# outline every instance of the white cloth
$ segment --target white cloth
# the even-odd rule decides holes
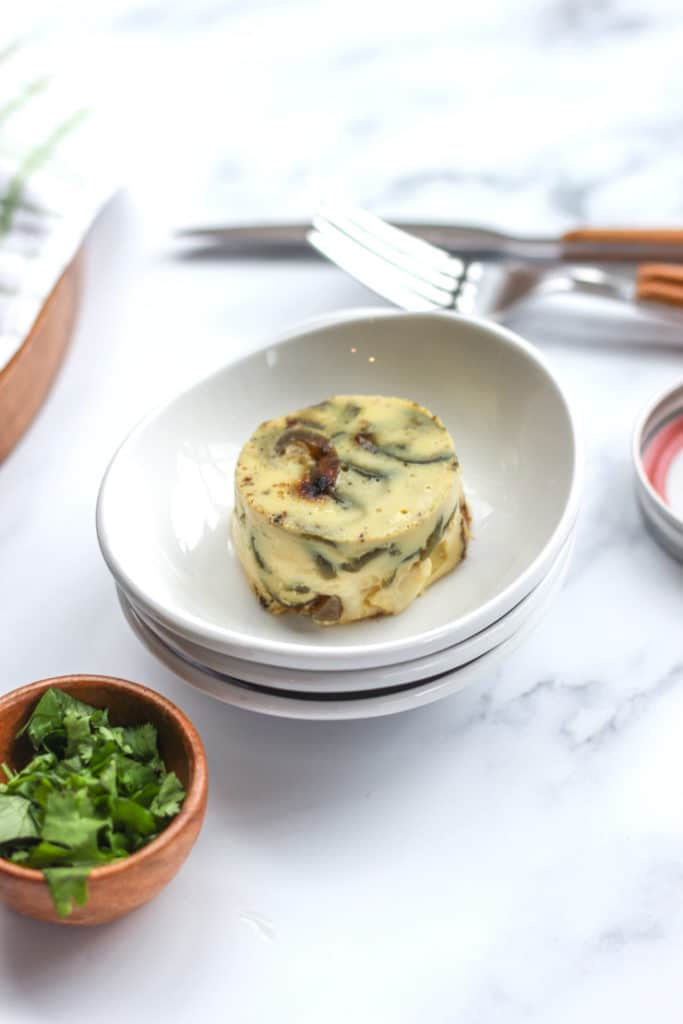
[[[0,50],[0,373],[20,347],[54,285],[73,258],[93,218],[115,187],[116,177],[108,147],[100,136],[96,116],[83,100],[82,89],[70,82],[67,76],[44,71],[49,61],[41,47],[17,43]]]

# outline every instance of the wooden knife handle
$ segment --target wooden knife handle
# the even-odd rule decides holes
[[[608,228],[578,227],[562,235],[562,241],[569,242],[603,243],[661,245],[683,245],[683,229],[673,228]]]

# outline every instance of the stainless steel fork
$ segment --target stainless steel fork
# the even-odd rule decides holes
[[[393,226],[365,210],[336,205],[322,207],[313,219],[313,227],[307,237],[313,247],[373,291],[407,311],[446,309],[504,321],[537,298],[570,293],[590,294],[630,302],[639,297],[640,283],[614,272],[608,273],[599,268],[586,266],[551,268],[529,264],[486,263],[465,260]],[[677,298],[658,296],[659,301],[677,304],[683,300],[683,286],[678,283]]]

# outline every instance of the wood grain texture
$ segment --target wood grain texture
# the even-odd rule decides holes
[[[683,265],[678,264],[658,263],[646,263],[639,266],[637,270],[637,283],[656,280],[672,284],[677,284],[683,287]]]
[[[21,347],[0,374],[0,462],[9,454],[27,429],[40,408],[49,391],[61,364],[75,325],[80,295],[83,265],[83,255],[78,255],[63,274],[45,303],[33,327]]]
[[[562,240],[576,242],[620,243],[629,244],[647,244],[681,246],[683,242],[683,229],[657,228],[613,228],[579,227],[562,234]]]
[[[636,290],[636,298],[640,300],[645,300],[677,306],[683,306],[683,286],[674,282],[667,282],[654,279],[638,282]]]
[[[637,270],[636,283],[636,297],[641,300],[656,301],[683,307],[683,266],[677,264],[657,263],[641,264]]]
[[[208,794],[208,777],[205,753],[200,737],[189,719],[171,702],[151,689],[124,680],[98,676],[76,675],[43,680],[13,691],[0,699],[0,759],[16,769],[25,764],[32,754],[27,739],[15,740],[16,734],[29,716],[43,692],[51,686],[56,686],[77,698],[95,706],[109,708],[111,724],[130,725],[151,722],[157,727],[160,753],[168,769],[175,771],[185,787],[187,795],[179,813],[159,836],[143,849],[120,861],[92,870],[88,880],[88,901],[84,907],[76,907],[68,918],[59,918],[54,909],[48,888],[41,872],[18,866],[0,857],[0,899],[17,912],[40,920],[69,925],[97,925],[117,919],[153,899],[173,878],[189,854],[203,824]]]

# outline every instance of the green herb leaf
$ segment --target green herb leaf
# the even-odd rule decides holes
[[[84,759],[89,760],[92,753],[91,733],[90,729],[91,723],[91,717],[86,713],[71,709],[66,712],[63,720],[66,733],[67,744],[65,752],[67,756],[79,755],[83,758],[83,748],[87,748],[89,755]]]
[[[52,866],[69,860],[71,853],[67,848],[46,841],[42,841],[33,847],[26,859],[27,866],[34,868],[42,868],[48,866]]]
[[[158,757],[157,738],[157,730],[150,722],[139,726],[124,728],[123,733],[123,738],[133,758],[143,761],[149,761]]]
[[[82,907],[87,901],[87,879],[90,870],[86,867],[46,867],[43,872],[48,884],[56,910],[60,917],[67,917],[72,912],[74,903]]]
[[[133,842],[130,837],[121,831],[115,831],[112,829],[108,829],[106,835],[106,840],[112,853],[118,857],[125,856],[135,848]]]
[[[37,751],[51,733],[65,732],[64,720],[68,711],[78,712],[82,715],[96,717],[97,711],[58,688],[50,687],[41,697],[29,720],[17,735],[21,737],[26,731],[33,746]]]
[[[119,749],[118,745],[112,740],[105,738],[105,734],[109,734],[110,730],[101,727],[98,731],[98,745],[92,756],[89,766],[92,772],[98,773],[104,765]]]
[[[94,808],[87,794],[83,790],[75,793],[52,793],[48,796],[42,832],[43,838],[58,845],[69,848],[73,858],[81,862],[88,857],[96,859],[98,834],[107,821],[94,816]]]
[[[21,796],[14,795],[0,794],[0,844],[9,843],[24,839],[35,838],[39,835],[32,813],[32,806],[30,801]]]
[[[99,776],[99,784],[109,795],[116,796],[118,788],[117,783],[117,764],[115,758],[112,756],[102,769]]]
[[[161,787],[159,781],[156,779],[146,784],[139,790],[133,793],[132,798],[137,803],[145,807],[150,808],[152,802],[159,792]]]
[[[150,806],[151,812],[159,817],[173,817],[178,813],[185,794],[184,788],[174,772],[168,772],[161,783],[158,795],[154,798]]]
[[[121,791],[128,795],[135,793],[151,782],[158,782],[158,775],[154,765],[150,763],[142,764],[119,753],[116,757],[117,769],[117,777]]]
[[[111,800],[111,815],[113,824],[133,835],[137,833],[141,836],[148,836],[155,832],[157,827],[153,814],[148,810],[130,799],[118,797]]]

